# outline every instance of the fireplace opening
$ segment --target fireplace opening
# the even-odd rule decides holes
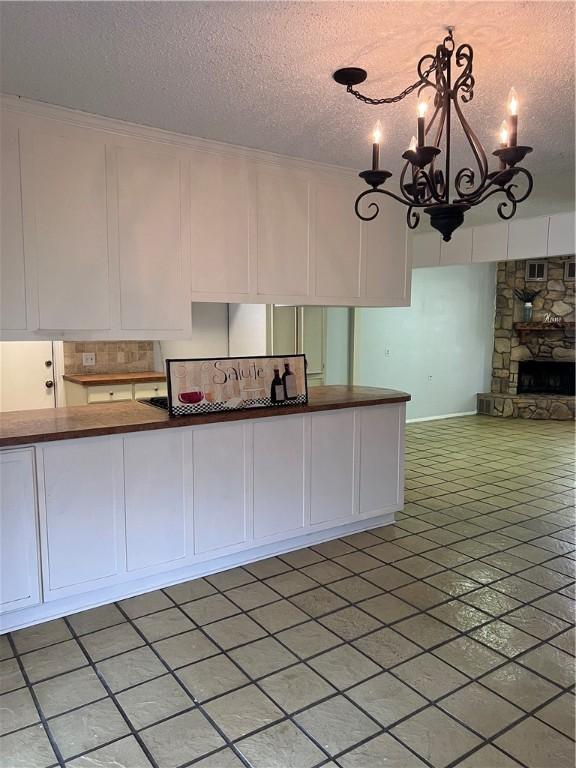
[[[532,360],[519,362],[518,385],[518,394],[526,393],[575,395],[575,382],[576,364],[572,362],[565,362]]]

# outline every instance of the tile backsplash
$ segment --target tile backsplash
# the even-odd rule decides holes
[[[106,373],[151,371],[155,369],[154,352],[154,345],[152,341],[128,341],[118,342],[96,341],[87,341],[85,342],[64,342],[64,366],[66,374]],[[83,366],[83,353],[94,353],[96,357],[95,365],[89,366]]]

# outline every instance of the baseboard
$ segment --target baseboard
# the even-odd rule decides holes
[[[406,419],[406,423],[412,423],[430,421],[454,418],[472,415],[476,415],[478,411],[474,410],[474,411],[463,412],[440,415],[434,416],[414,418],[410,419]]]

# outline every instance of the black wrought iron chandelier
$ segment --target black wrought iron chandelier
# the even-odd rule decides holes
[[[454,231],[463,223],[465,212],[496,194],[501,194],[506,198],[497,205],[497,212],[502,219],[512,219],[519,204],[528,198],[533,188],[533,180],[529,171],[519,165],[532,148],[518,145],[518,96],[512,87],[508,99],[508,120],[503,121],[500,130],[500,147],[491,153],[499,160],[497,169],[490,171],[485,150],[463,114],[462,105],[471,101],[474,95],[473,48],[465,42],[455,50],[453,27],[448,27],[448,34],[436,49],[436,53],[423,56],[417,64],[418,80],[395,97],[373,99],[354,89],[367,78],[367,72],[359,67],[339,69],[333,75],[334,81],[346,86],[347,92],[366,104],[379,105],[399,102],[416,90],[419,97],[417,127],[417,137],[412,137],[409,147],[401,156],[406,161],[400,176],[400,195],[382,188],[393,173],[380,168],[381,124],[377,123],[373,134],[372,168],[358,174],[371,187],[359,195],[354,205],[358,217],[366,222],[372,220],[379,214],[379,205],[374,201],[370,202],[366,214],[361,213],[360,205],[365,197],[377,194],[386,195],[407,206],[407,225],[414,230],[420,222],[419,208],[429,215],[431,226],[441,233],[445,241],[449,241]],[[474,166],[459,169],[452,180],[451,174],[452,130],[452,107],[460,123],[475,161]],[[452,83],[453,58],[460,71]],[[432,105],[432,115],[426,124],[428,107]]]

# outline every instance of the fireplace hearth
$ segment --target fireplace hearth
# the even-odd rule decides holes
[[[519,361],[518,380],[518,394],[525,394],[530,393],[539,394],[575,395],[575,362],[566,362],[534,360]]]

